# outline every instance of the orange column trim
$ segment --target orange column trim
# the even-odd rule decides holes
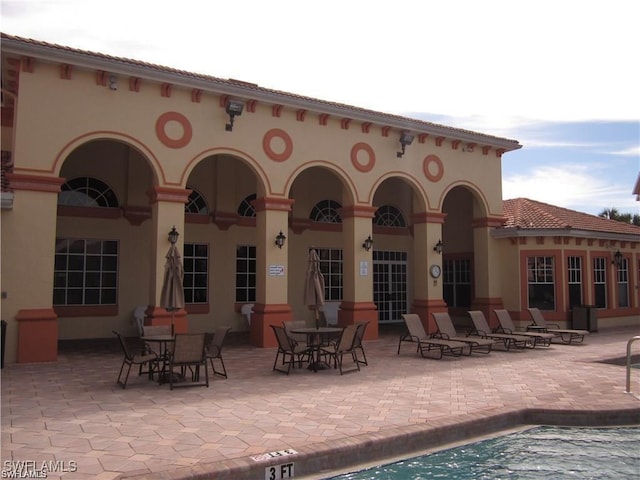
[[[45,308],[43,309],[26,309],[20,310],[16,316],[16,320],[18,324],[18,344],[17,363],[48,362],[57,361],[58,329],[57,316],[53,308]]]
[[[144,324],[152,326],[166,325],[171,326],[173,323],[174,333],[188,333],[188,321],[186,309],[181,309],[172,313],[163,308],[155,305],[152,309],[147,308],[147,317]]]
[[[361,322],[369,322],[365,334],[365,339],[369,340],[376,339],[379,337],[377,308],[374,302],[357,302],[343,301],[338,311],[338,326],[343,327]]]
[[[419,315],[427,333],[434,333],[437,331],[437,327],[431,313],[436,313],[447,312],[448,310],[447,304],[441,299],[426,300],[420,299],[415,299],[412,305],[411,312]]]
[[[293,314],[291,308],[288,304],[264,304],[256,303],[253,308],[253,312],[251,316],[250,337],[251,344],[255,346],[268,348],[277,346],[277,342],[270,325],[276,325],[281,326],[283,321],[289,321],[293,320]]]

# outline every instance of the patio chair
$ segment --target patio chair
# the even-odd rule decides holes
[[[368,365],[365,352],[363,346],[363,338],[369,321],[361,322],[356,324],[358,328],[357,329],[356,337],[354,346],[353,351],[354,359],[359,363],[364,365]],[[360,351],[362,355],[362,361],[358,355],[358,351]]]
[[[403,314],[407,329],[407,333],[400,336],[397,354],[400,354],[400,349],[403,342],[413,342],[417,343],[417,349],[424,358],[431,358],[440,359],[445,355],[460,357],[469,346],[466,343],[457,341],[433,338],[427,334],[420,318],[417,314]],[[428,354],[431,352],[435,352],[435,357]]]
[[[496,330],[496,333],[500,333],[515,334],[525,336],[529,336],[533,338],[536,345],[540,344],[546,347],[550,346],[552,339],[556,337],[556,334],[551,333],[528,331],[527,332],[517,331],[509,312],[505,309],[496,309],[494,312],[500,325],[499,329]]]
[[[334,362],[334,368],[339,368],[341,375],[353,371],[360,371],[360,363],[357,359],[354,348],[359,327],[355,323],[344,328],[339,339],[336,343],[330,343],[321,347],[321,355],[325,355],[331,357]],[[353,361],[355,367],[349,370],[343,370],[343,357],[345,354],[349,354]]]
[[[216,329],[211,339],[207,342],[206,349],[206,355],[211,364],[213,375],[218,375],[228,379],[222,355],[222,350],[226,336],[231,329],[230,327],[223,326]],[[219,360],[221,365],[221,371],[216,370],[214,362],[215,359]]]
[[[148,373],[150,380],[157,364],[157,356],[155,353],[141,354],[134,354],[129,348],[126,339],[117,331],[113,330],[112,332],[117,336],[124,355],[123,361],[117,380],[117,384],[122,386],[124,390],[126,387],[131,368],[134,365],[139,365],[139,376],[143,373]],[[121,378],[126,364],[127,368],[126,374],[123,381]],[[142,368],[145,364],[148,368],[147,372],[142,372]]]
[[[176,334],[171,354],[170,354],[168,376],[171,390],[176,387],[204,386],[209,387],[208,370],[208,365],[205,347],[206,334],[202,333],[196,334]],[[175,368],[180,367],[180,373],[184,380],[176,384]],[[200,367],[204,367],[204,381],[200,381]],[[187,371],[191,372],[191,381],[187,381]]]
[[[475,330],[473,334],[484,338],[488,338],[496,340],[502,343],[506,350],[508,350],[512,347],[519,348],[524,348],[526,347],[535,348],[535,342],[533,338],[527,336],[493,332],[489,326],[483,312],[481,311],[468,311],[474,325]]]
[[[306,336],[304,344],[300,344],[288,335],[284,327],[274,325],[270,325],[274,332],[278,346],[276,356],[273,367],[273,370],[288,374],[289,375],[292,365],[295,369],[295,362],[298,362],[299,366],[302,367],[302,361],[304,357],[310,358],[311,350],[306,343]],[[280,355],[282,355],[281,363],[281,367],[278,366]],[[288,366],[286,370],[282,367]]]
[[[302,320],[297,321],[283,321],[282,323],[285,330],[288,336],[294,340],[299,344],[306,343],[307,339],[307,334],[295,334],[290,331],[299,328],[307,328],[306,321]]]
[[[488,338],[482,338],[475,336],[467,336],[459,335],[455,328],[448,312],[440,312],[432,314],[438,328],[438,330],[434,336],[434,337],[464,342],[469,345],[469,355],[475,351],[486,354],[490,353],[492,348],[495,343],[495,340]]]
[[[587,330],[565,329],[560,329],[558,324],[550,324],[546,322],[541,312],[538,308],[527,308],[534,323],[527,328],[530,329],[535,329],[547,333],[552,333],[560,336],[561,341],[566,344],[571,344],[572,342],[579,343],[583,342],[584,336],[591,333]]]

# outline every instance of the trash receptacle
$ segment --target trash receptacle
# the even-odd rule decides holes
[[[1,336],[0,343],[1,341],[0,363],[0,368],[4,368],[5,348],[7,322],[5,320],[1,320],[0,322],[1,326]]]
[[[597,308],[592,305],[582,305],[573,307],[572,324],[572,329],[586,330],[590,332],[597,332],[598,328],[597,321]]]

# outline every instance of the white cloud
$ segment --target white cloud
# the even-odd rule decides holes
[[[627,148],[621,150],[608,152],[609,154],[613,155],[622,156],[626,156],[640,158],[640,145],[638,145]],[[639,168],[640,166],[640,161],[639,163]]]
[[[611,0],[605,9],[597,0],[544,0],[512,2],[500,0],[450,0],[446,2],[399,0],[392,5],[378,0],[326,0],[320,4],[288,0],[237,0],[230,2],[147,0],[112,0],[108,3],[85,0],[3,0],[2,30],[10,33],[217,76],[238,78],[272,88],[391,113],[426,111],[463,116],[492,116],[495,128],[500,126],[496,119],[520,116],[552,120],[637,119],[640,111],[640,99],[637,93],[640,71],[631,59],[637,57],[639,2]]]
[[[605,208],[615,207],[624,212],[628,211],[634,213],[638,211],[638,204],[631,193],[632,186],[628,179],[624,178],[614,184],[606,177],[599,174],[598,168],[594,169],[592,164],[588,166],[581,164],[565,164],[556,166],[538,166],[527,172],[507,175],[503,179],[503,198],[507,199],[523,197],[571,209],[593,214],[597,214]],[[628,192],[623,196],[620,192]]]

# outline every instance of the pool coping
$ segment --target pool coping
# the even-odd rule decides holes
[[[213,463],[205,463],[169,472],[119,477],[126,478],[169,480],[201,480],[210,479],[229,480],[265,478],[265,471],[268,467],[295,462],[295,478],[325,478],[367,463],[390,463],[386,460],[413,456],[422,452],[455,443],[467,443],[475,438],[523,427],[543,425],[584,427],[621,426],[640,425],[640,404],[636,407],[606,410],[576,410],[533,408],[489,411],[431,420],[425,424],[404,426],[311,445],[296,449],[296,454],[264,461],[257,461],[249,457],[245,457]]]

